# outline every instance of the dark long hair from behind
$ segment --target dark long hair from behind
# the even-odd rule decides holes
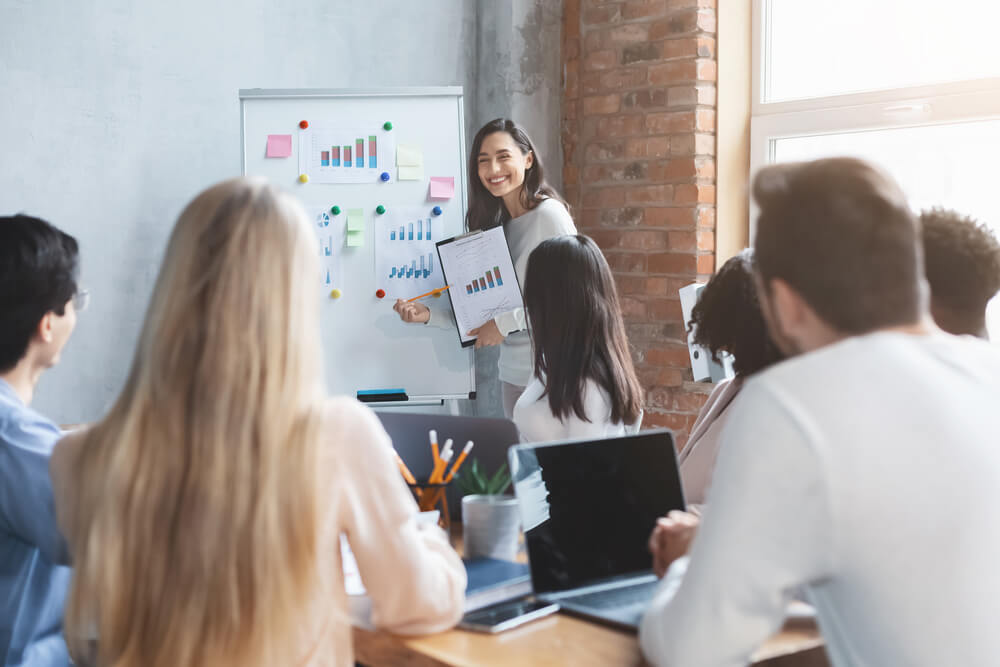
[[[529,256],[525,280],[524,295],[534,353],[534,375],[546,385],[544,393],[554,416],[562,419],[574,413],[583,420],[588,420],[584,407],[584,393],[588,378],[606,391],[611,402],[611,421],[632,424],[640,417],[643,396],[630,353],[616,287],[610,268],[596,243],[584,235],[566,235],[544,241]]]
[[[715,361],[719,362],[719,353],[728,352],[734,356],[733,368],[738,376],[748,376],[781,360],[783,356],[768,334],[754,280],[753,265],[753,249],[747,249],[726,261],[701,292],[700,297],[692,312],[689,329],[694,331],[694,342],[708,350]]]
[[[479,177],[478,158],[484,139],[491,134],[502,132],[509,134],[524,156],[533,153],[533,165],[525,170],[524,182],[521,191],[521,203],[527,211],[533,209],[546,198],[555,199],[568,208],[567,204],[558,192],[546,181],[541,157],[527,133],[513,121],[505,118],[497,118],[485,124],[474,137],[468,161],[468,181],[470,189],[469,205],[466,216],[466,226],[469,231],[490,229],[503,224],[510,220],[510,216],[501,198],[495,197],[486,189]]]

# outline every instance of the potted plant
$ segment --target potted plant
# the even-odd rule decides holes
[[[464,540],[464,554],[467,559],[487,557],[513,561],[517,555],[520,526],[520,516],[516,499],[511,495],[505,494],[511,483],[511,477],[506,464],[501,465],[490,477],[475,459],[457,480],[462,496],[462,513]]]

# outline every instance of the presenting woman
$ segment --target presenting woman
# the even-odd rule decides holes
[[[468,231],[484,230],[503,225],[519,284],[523,287],[529,254],[542,242],[553,237],[576,233],[575,226],[563,199],[545,180],[542,162],[526,132],[510,119],[496,119],[486,124],[475,136],[469,158],[470,205],[466,217]],[[512,418],[514,404],[531,380],[533,372],[531,346],[524,309],[518,308],[495,317],[469,333],[477,337],[476,347],[500,345],[499,371],[505,416]],[[393,306],[405,322],[430,323],[433,318],[446,326],[454,326],[446,314],[435,312],[420,302],[406,303],[400,300]]]

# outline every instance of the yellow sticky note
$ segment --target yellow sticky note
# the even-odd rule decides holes
[[[423,166],[401,166],[397,168],[398,172],[397,177],[398,181],[418,181],[423,180]]]
[[[348,209],[347,216],[347,232],[363,232],[366,227],[366,223],[363,209]]]
[[[423,167],[423,162],[422,151],[420,147],[412,144],[398,144],[396,152],[396,165],[402,167]]]
[[[365,235],[365,231],[348,231],[347,235],[347,247],[360,247],[364,246]]]

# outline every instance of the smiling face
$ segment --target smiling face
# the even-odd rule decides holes
[[[526,170],[530,169],[534,162],[533,153],[524,154],[508,132],[494,132],[483,139],[478,156],[478,173],[482,183],[489,193],[495,197],[506,199],[512,195],[517,195],[524,184]]]

